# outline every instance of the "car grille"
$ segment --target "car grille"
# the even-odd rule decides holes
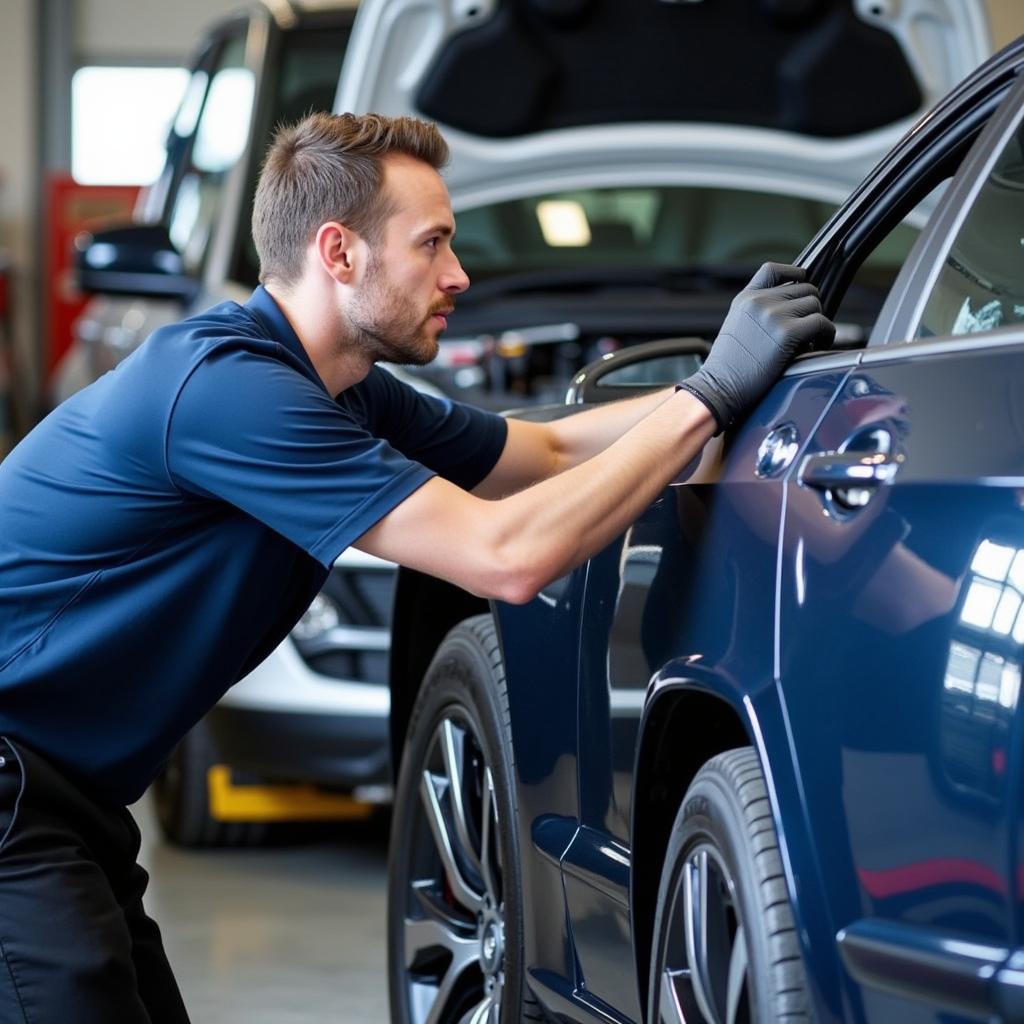
[[[397,574],[394,564],[350,549],[339,556],[323,588],[292,631],[291,638],[301,658],[313,670],[320,674],[349,681],[380,685],[387,684],[392,606]]]

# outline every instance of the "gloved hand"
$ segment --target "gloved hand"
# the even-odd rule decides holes
[[[797,350],[813,342],[818,347],[828,347],[834,338],[836,328],[822,313],[817,288],[805,280],[805,271],[798,267],[766,262],[735,299],[708,356],[701,369],[676,387],[689,391],[709,408],[717,423],[716,435],[729,427],[755,404],[773,386]]]

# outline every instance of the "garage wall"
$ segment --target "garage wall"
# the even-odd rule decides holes
[[[0,249],[11,257],[14,269],[12,302],[16,318],[14,336],[18,368],[30,367],[34,361],[30,340],[33,336],[35,283],[32,274],[36,233],[33,226],[35,198],[34,172],[38,125],[37,86],[35,62],[35,0],[4,0],[0,5],[0,113],[0,228]],[[4,427],[0,423],[0,447]]]
[[[225,15],[252,6],[236,0],[79,0],[76,6],[75,45],[77,61],[103,61],[127,57],[146,58],[163,63],[183,60],[193,49],[203,28]]]
[[[994,45],[997,50],[1007,44],[1024,32],[1024,11],[1020,0],[987,0],[987,5]]]

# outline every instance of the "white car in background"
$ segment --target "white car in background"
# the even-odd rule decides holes
[[[231,166],[205,172],[194,160],[218,77],[214,64],[192,76],[205,96],[187,138],[172,135],[167,171],[139,214],[148,225],[98,235],[79,261],[83,285],[103,294],[79,326],[86,380],[107,368],[167,319],[225,298],[244,299],[255,282],[256,262],[248,232],[249,203],[266,140],[286,105],[270,85],[314,67],[308,54],[286,65],[302,38],[317,51],[320,107],[330,91],[334,110],[415,115],[438,121],[453,152],[447,178],[457,219],[455,247],[474,285],[458,302],[435,364],[416,373],[417,385],[497,409],[560,399],[575,370],[598,355],[635,343],[679,335],[713,338],[732,297],[763,259],[790,260],[921,112],[982,61],[991,50],[985,17],[977,0],[832,0],[681,3],[647,0],[362,0],[350,33],[278,3],[234,23],[212,52],[236,55],[253,85],[246,140]],[[290,638],[229,692],[176,753],[156,788],[161,819],[170,836],[189,845],[247,841],[259,834],[257,804],[247,817],[211,804],[211,765],[230,765],[234,780],[300,780],[377,799],[389,781],[388,718],[392,697],[415,683],[400,651],[389,652],[394,567],[348,551]],[[861,272],[844,308],[838,344],[862,340],[934,197],[929,197]],[[106,246],[103,264],[89,259],[97,244]],[[296,93],[287,116],[304,113]]]

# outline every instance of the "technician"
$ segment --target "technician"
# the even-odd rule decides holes
[[[799,345],[830,342],[833,331],[801,269],[768,264],[735,299],[705,366],[677,388],[544,424],[505,419],[470,407],[421,395],[376,365],[380,361],[420,365],[431,361],[458,295],[470,285],[452,247],[456,224],[441,175],[448,149],[435,126],[411,119],[315,115],[279,133],[263,167],[252,217],[262,282],[245,305],[228,302],[156,332],[118,367],[53,411],[0,466],[0,1020],[50,1024],[134,1024],[188,1021],[155,924],[142,910],[147,874],[136,863],[140,834],[125,806],[140,796],[176,743],[213,704],[285,637],[324,582],[334,560],[348,545],[453,582],[483,597],[520,603],[607,545],[629,525],[712,437],[743,415],[775,381]]]

